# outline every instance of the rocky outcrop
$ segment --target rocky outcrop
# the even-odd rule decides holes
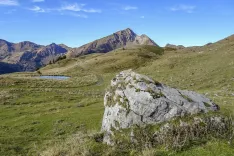
[[[115,49],[127,46],[142,45],[151,45],[158,46],[155,42],[148,37],[149,36],[143,35],[139,36],[132,31],[131,29],[127,28],[127,29],[119,31],[113,34],[103,38],[99,39],[87,44],[82,46],[78,48],[71,49],[67,55],[69,56],[67,57],[76,57],[82,55],[93,53],[104,53],[109,52]]]
[[[192,91],[181,90],[169,87],[165,85],[153,80],[147,76],[141,75],[136,73],[131,70],[127,70],[119,73],[111,82],[111,86],[106,92],[104,99],[105,110],[102,123],[102,131],[105,133],[104,142],[111,143],[111,139],[110,138],[113,134],[113,130],[117,130],[124,129],[128,128],[134,125],[140,125],[155,124],[170,120],[176,117],[182,117],[186,115],[196,114],[201,113],[206,113],[210,111],[215,111],[219,109],[218,105],[214,104],[211,100],[200,94],[196,93]]]
[[[182,45],[179,45],[167,44],[165,47],[165,49],[170,50],[174,50],[172,49],[177,50],[183,49],[186,48]]]

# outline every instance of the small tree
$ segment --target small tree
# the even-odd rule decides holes
[[[37,70],[37,72],[39,75],[43,75],[42,74],[40,70]]]

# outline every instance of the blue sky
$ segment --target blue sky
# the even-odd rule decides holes
[[[177,44],[181,44],[186,46],[197,45],[203,45],[209,42],[214,42],[230,35],[234,34],[234,0],[143,0],[71,0],[0,0],[0,27],[1,29],[0,38],[11,42],[30,41],[45,45],[53,42],[58,43],[63,43],[72,47],[77,47],[94,40],[105,36],[126,28],[130,28],[138,34],[145,34],[152,38],[157,43],[162,46],[168,43]]]

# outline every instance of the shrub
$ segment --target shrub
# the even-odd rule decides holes
[[[141,91],[138,87],[135,91],[136,92],[140,92]]]
[[[120,155],[124,156],[135,155],[151,156],[156,155],[168,155],[170,152],[173,153],[191,148],[191,147],[203,144],[211,140],[225,140],[231,143],[233,138],[233,130],[232,119],[228,117],[220,115],[211,115],[207,114],[202,116],[189,116],[182,119],[178,119],[166,123],[162,123],[157,125],[149,125],[141,127],[136,125],[131,128],[127,129],[123,129],[119,131],[113,130],[114,134],[113,138],[114,144],[113,146],[108,146],[102,142],[104,134],[99,132],[94,132],[80,131],[76,134],[64,140],[55,143],[44,151],[39,154],[42,156],[53,156],[66,155],[73,156],[80,155],[87,156],[85,155],[96,156],[108,156],[112,155],[115,156]],[[135,135],[130,135],[131,132]]]
[[[189,102],[193,102],[193,100],[187,96],[181,94],[181,96]]]
[[[42,74],[40,70],[37,70],[37,72],[39,75],[43,75]]]
[[[60,56],[55,60],[53,60],[53,63],[55,63],[61,60],[62,60],[66,59],[66,55],[62,55],[64,56]],[[51,61],[50,60],[50,62],[51,62]]]
[[[150,94],[154,99],[164,97],[165,95],[160,91],[161,92],[156,92],[151,89],[152,88],[147,88],[146,92],[149,92]]]
[[[148,45],[146,45],[142,47],[148,51],[152,52],[158,55],[163,55],[164,53],[164,49],[160,47]]]
[[[187,149],[193,146],[203,144],[212,139],[219,139],[226,140],[232,143],[233,130],[232,119],[228,117],[224,116],[204,116],[199,116],[191,118],[192,119],[182,121],[182,119],[179,119],[159,125],[149,125],[141,127],[137,126],[137,125],[131,128],[123,130],[120,132],[115,131],[114,136],[115,146],[121,146],[117,148],[119,148],[123,146],[140,151],[147,149],[153,149],[151,148],[157,149],[163,147],[169,150],[179,151]],[[130,132],[134,134],[132,138],[130,136]]]

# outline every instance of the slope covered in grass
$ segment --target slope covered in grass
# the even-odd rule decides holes
[[[106,54],[93,54],[71,59],[65,59],[40,69],[40,72],[44,75],[61,75],[72,76],[69,80],[62,81],[50,80],[43,80],[33,77],[39,73],[17,73],[6,75],[0,77],[0,117],[1,121],[0,136],[0,155],[34,155],[52,148],[55,141],[59,144],[63,142],[80,131],[93,130],[99,131],[101,126],[102,117],[104,109],[103,102],[103,97],[105,92],[105,88],[109,85],[110,81],[119,71],[131,68],[139,73],[147,75],[158,81],[177,88],[192,90],[205,94],[215,102],[221,106],[221,112],[234,114],[234,102],[234,65],[233,61],[234,55],[234,49],[233,42],[229,40],[225,40],[220,42],[202,47],[191,47],[176,51],[167,51],[163,52],[160,48],[148,46],[140,46],[123,49],[118,49]],[[200,155],[213,155],[208,151],[217,147],[217,153],[227,155],[234,150],[225,142],[214,141],[208,143],[203,146],[197,146],[184,152],[176,153],[174,155],[191,155],[191,153],[200,153]],[[90,142],[89,146],[96,147],[101,150],[100,144],[93,145]],[[143,151],[151,153],[154,151]],[[222,152],[224,148],[226,152]]]

